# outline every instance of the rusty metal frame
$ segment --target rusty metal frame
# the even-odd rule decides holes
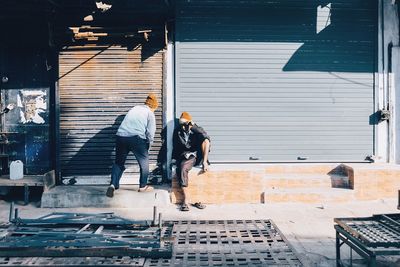
[[[147,227],[151,226],[151,221],[141,220],[143,221],[130,220],[126,219],[116,216],[112,213],[87,214],[85,213],[69,213],[55,212],[50,214],[40,217],[36,219],[23,219],[19,217],[15,218],[13,222],[19,225],[30,226],[37,226],[56,225],[60,226],[65,225],[80,225],[84,224],[99,225],[133,225]]]
[[[372,217],[345,218],[335,218],[334,221],[336,223],[346,231],[369,247],[395,247],[400,248],[400,214],[381,214],[377,215],[373,215]],[[369,228],[371,225],[377,234],[379,230],[385,234],[393,235],[393,240],[382,239],[380,240],[378,236],[373,239],[367,233],[360,231],[360,227]]]
[[[159,215],[155,207],[153,221],[136,221],[126,219],[116,216],[112,213],[89,214],[79,213],[64,213],[56,212],[34,219],[23,219],[18,216],[18,209],[14,209],[13,203],[10,207],[9,221],[11,225],[0,233],[0,257],[99,257],[130,256],[152,258],[170,258],[172,254],[172,246],[173,240],[171,236],[172,225],[166,223],[163,227],[161,212]]]
[[[138,257],[161,258],[170,258],[172,250],[165,247],[162,240],[160,241],[158,237],[134,237],[127,238],[126,235],[89,234],[57,233],[49,233],[33,232],[21,230],[16,230],[11,232],[4,238],[7,242],[0,242],[0,256],[3,257],[105,257],[134,255]]]
[[[398,192],[398,204],[397,208],[400,209],[400,189]],[[400,6],[399,9],[400,11]]]
[[[334,226],[336,233],[336,266],[345,266],[341,258],[341,254],[340,250],[341,246],[345,244],[350,247],[351,251],[353,250],[358,254],[368,261],[368,266],[373,267],[377,266],[377,256],[400,255],[400,214],[380,214],[369,217],[351,218],[335,218],[333,222],[337,223]],[[350,265],[352,262],[352,254],[350,257]]]

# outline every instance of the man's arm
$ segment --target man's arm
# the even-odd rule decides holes
[[[203,162],[203,171],[206,172],[209,170],[208,157],[209,152],[210,148],[210,140],[208,139],[204,139],[201,146],[202,146]]]
[[[148,143],[151,144],[153,143],[156,129],[155,117],[154,113],[151,113],[150,115],[149,113],[147,126],[146,133],[146,138]]]
[[[201,150],[203,158],[203,171],[205,172],[209,170],[208,157],[209,152],[210,148],[210,138],[206,131],[201,127],[197,125],[195,125],[192,129],[199,137],[201,144]]]
[[[195,125],[192,129],[192,131],[199,135],[200,137],[200,139],[204,140],[206,139],[211,140],[209,136],[205,130],[201,127],[197,125]]]
[[[178,140],[177,140],[178,138],[177,129],[174,129],[172,141],[172,160],[178,160]]]

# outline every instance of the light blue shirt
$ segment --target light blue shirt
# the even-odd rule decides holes
[[[143,139],[147,140],[148,143],[152,143],[154,141],[155,131],[156,129],[155,116],[154,114],[147,105],[138,105],[129,110],[129,111],[120,125],[116,135],[123,137],[127,137],[138,136]]]

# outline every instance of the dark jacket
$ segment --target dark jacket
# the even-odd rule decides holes
[[[211,140],[210,138],[204,129],[200,127],[195,124],[191,129],[189,136],[188,142],[185,141],[183,128],[179,126],[174,130],[173,139],[173,149],[172,158],[178,161],[184,159],[184,154],[187,152],[196,152],[197,154],[196,165],[201,164],[199,163],[203,160],[202,149],[201,145],[205,139]]]

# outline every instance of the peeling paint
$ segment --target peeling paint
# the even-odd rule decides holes
[[[44,118],[40,114],[46,112],[47,108],[47,98],[46,91],[42,90],[20,90],[17,96],[17,105],[20,109],[19,114],[20,112],[20,122],[24,124],[31,122],[37,124],[44,124],[45,122]]]

